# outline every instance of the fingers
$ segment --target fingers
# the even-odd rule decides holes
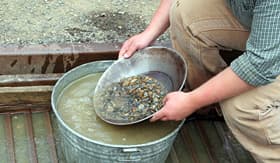
[[[133,42],[133,40],[129,40],[125,42],[121,49],[119,53],[119,58],[127,58],[131,57],[133,53],[137,50],[138,50],[138,48]]]
[[[167,121],[168,119],[165,115],[164,110],[164,106],[162,109],[155,113],[151,119],[150,118],[150,122],[154,122],[158,120]],[[163,104],[165,105],[168,100],[168,95],[166,95],[163,99]]]
[[[162,101],[164,105],[165,105],[168,99],[168,93],[163,99],[163,101]]]
[[[163,120],[161,119],[165,117],[165,116],[163,112],[161,111],[157,111],[159,112],[156,112],[150,120],[150,122],[154,122],[158,120]]]
[[[134,46],[130,46],[130,47],[126,52],[124,55],[125,58],[127,58],[131,57],[134,52],[138,50],[138,47]]]
[[[168,121],[170,120],[166,117],[162,117],[161,120],[162,121]]]
[[[130,40],[129,40],[125,42],[121,48],[121,49],[119,53],[119,58],[125,58],[127,50],[129,49],[131,42]]]

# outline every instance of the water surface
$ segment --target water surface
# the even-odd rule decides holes
[[[94,140],[99,141],[103,143],[123,145],[132,145],[145,143],[157,140],[165,136],[173,131],[179,124],[179,122],[160,122],[150,123],[149,121],[145,121],[141,123],[127,126],[117,126],[109,124],[100,119],[95,113],[92,102],[94,90],[98,80],[101,77],[102,73],[97,73],[95,74],[88,75],[80,79],[73,82],[66,87],[63,92],[60,96],[58,100],[57,107],[58,112],[67,125],[74,130],[84,136]]]

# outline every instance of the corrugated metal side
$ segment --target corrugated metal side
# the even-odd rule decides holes
[[[3,162],[8,162],[8,149],[6,137],[5,122],[5,116],[1,115],[0,116],[0,157]]]
[[[173,147],[169,156],[166,163],[253,163],[255,162],[249,153],[240,145],[226,126],[225,122],[221,121],[199,120],[194,120],[196,121],[186,122],[179,133],[174,143]]]
[[[46,163],[54,163],[58,162],[56,152],[50,118],[50,110],[46,110],[38,112],[32,112],[28,109],[24,110],[7,112],[0,114],[0,154],[1,162],[8,163],[14,163],[18,162],[25,163],[35,163],[39,162]]]
[[[59,138],[54,139],[54,135],[57,135],[57,128],[54,123],[51,123],[51,117],[52,113],[49,111],[30,112],[29,110],[18,112],[6,112],[0,114],[0,154],[1,162],[13,163],[14,162],[29,162],[34,163],[38,162],[49,163],[53,163],[57,162],[64,163],[63,158],[63,154],[60,150],[59,146],[55,147],[55,144],[59,144]],[[255,162],[248,152],[244,150],[240,144],[236,141],[224,122],[218,121],[210,121],[196,120],[189,122],[187,121],[183,126],[177,136],[171,150],[166,163],[238,163],[242,162],[251,163]]]

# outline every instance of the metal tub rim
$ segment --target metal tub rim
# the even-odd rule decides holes
[[[57,92],[55,91],[60,85],[63,82],[64,78],[65,77],[70,76],[68,75],[84,67],[86,67],[92,64],[104,63],[107,64],[111,64],[116,60],[104,60],[102,61],[96,61],[83,64],[70,70],[63,75],[56,83],[53,88],[53,90],[51,96],[51,103],[52,109],[55,114],[55,116],[59,123],[69,131],[73,134],[84,140],[89,142],[90,143],[94,143],[99,145],[102,146],[117,148],[133,148],[138,147],[149,146],[160,143],[161,142],[172,137],[174,134],[178,133],[178,132],[184,123],[185,119],[181,121],[175,129],[171,132],[166,135],[167,136],[162,137],[159,139],[145,143],[139,144],[129,145],[113,144],[105,143],[95,140],[89,138],[72,129],[72,128],[67,125],[61,117],[56,108],[56,103],[55,95]],[[74,79],[73,81],[76,80],[78,79]],[[65,88],[64,86],[63,90]],[[82,75],[85,76],[87,75]]]

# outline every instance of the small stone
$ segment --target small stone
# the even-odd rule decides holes
[[[100,14],[100,17],[106,17],[106,13],[104,12]]]

